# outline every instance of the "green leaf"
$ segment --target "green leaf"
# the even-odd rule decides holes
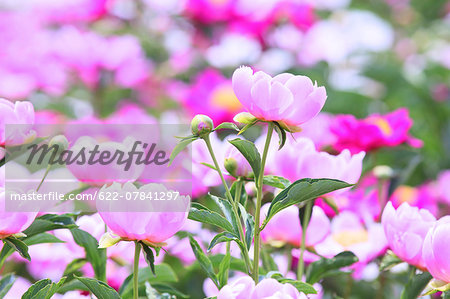
[[[218,279],[214,271],[212,263],[210,259],[208,258],[192,235],[189,235],[190,244],[191,246],[198,263],[199,263],[202,268],[206,273],[209,278],[214,282],[217,287],[219,287]]]
[[[312,285],[304,282],[287,278],[283,277],[280,272],[269,272],[266,276],[270,278],[276,279],[278,281],[283,284],[288,283],[294,286],[299,291],[305,294],[317,294],[317,292]]]
[[[219,214],[198,203],[192,202],[190,210],[188,217],[189,219],[203,223],[210,224],[221,228],[229,232],[234,232],[234,228],[230,222]]]
[[[3,241],[12,248],[16,251],[24,258],[30,261],[31,261],[31,258],[28,252],[28,246],[22,241],[14,237],[10,236],[10,237],[4,239]]]
[[[22,299],[50,299],[60,288],[64,283],[66,279],[66,277],[62,277],[59,282],[55,283],[53,282],[49,279],[44,279],[39,281],[34,284],[23,294]]]
[[[74,221],[70,214],[54,215],[56,214],[46,214],[35,219],[33,223],[23,232],[29,237],[48,231],[67,228],[67,229],[76,228],[77,226]]]
[[[287,179],[279,176],[269,175],[265,175],[263,179],[263,184],[281,189],[284,189],[291,185],[291,182]]]
[[[168,285],[156,283],[157,284],[152,284],[151,286],[160,293],[166,293],[174,295],[177,298],[190,298],[189,296]]]
[[[65,241],[60,240],[60,239],[53,235],[48,233],[39,233],[41,234],[37,234],[30,237],[25,237],[27,238],[23,239],[24,243],[29,246],[44,243],[65,243]]]
[[[71,291],[80,290],[85,291],[89,291],[89,290],[86,285],[85,285],[80,281],[76,279],[73,279],[65,283],[59,288],[58,293],[64,294],[65,293]]]
[[[236,139],[230,140],[229,141],[232,145],[236,147],[246,159],[249,163],[253,171],[255,179],[256,181],[259,176],[261,169],[261,156],[253,142],[237,138]]]
[[[239,231],[238,226],[239,216],[235,214],[232,207],[230,202],[222,198],[220,198],[211,194],[208,194],[208,197],[213,200],[222,212],[225,217],[230,224],[232,225],[234,234],[239,235]]]
[[[306,282],[310,284],[318,283],[317,282],[331,272],[351,265],[357,262],[358,259],[352,252],[346,251],[341,253],[330,259],[322,258],[318,261],[311,263],[308,268],[306,274]]]
[[[263,228],[267,223],[275,214],[284,209],[295,204],[318,198],[318,197],[336,190],[352,186],[352,185],[342,181],[333,179],[312,179],[306,178],[298,180],[282,191],[273,199],[269,208],[267,216],[263,224]]]
[[[389,250],[386,255],[382,258],[379,269],[381,270],[379,271],[385,271],[389,270],[393,267],[399,264],[404,262],[391,251]]]
[[[278,135],[279,139],[279,145],[278,150],[280,150],[284,147],[286,140],[286,131],[282,128],[278,122],[274,122],[275,124],[274,128]]]
[[[155,261],[154,254],[152,250],[149,246],[142,242],[140,242],[140,243],[142,247],[145,259],[150,267],[151,270],[154,275],[156,275],[155,268]]]
[[[233,123],[229,122],[225,122],[223,123],[222,123],[215,128],[214,131],[224,129],[228,129],[238,131],[240,131],[239,127]]]
[[[92,278],[76,277],[76,278],[86,286],[98,299],[116,299],[114,298],[120,299],[120,297],[118,293],[111,287],[104,282]]]
[[[182,151],[190,144],[194,141],[198,139],[198,137],[194,136],[182,140],[175,146],[169,158],[169,161],[168,166],[170,166],[178,154]]]
[[[216,171],[217,171],[216,167],[208,163],[202,162],[203,163],[199,163],[201,164]]]
[[[227,232],[222,232],[214,236],[209,245],[207,250],[208,252],[216,245],[220,243],[231,241],[235,241],[243,250],[245,248],[242,243],[237,236]]]
[[[228,250],[226,254],[220,263],[219,265],[218,278],[220,286],[222,287],[227,284],[228,279],[228,275],[231,261],[231,256],[229,251]]]
[[[105,282],[106,278],[106,249],[99,249],[97,240],[87,232],[80,229],[74,228],[76,229],[70,229],[75,242],[80,246],[84,248],[86,253],[86,258],[91,264],[93,268],[96,278]]]
[[[261,257],[263,268],[267,271],[278,271],[278,267],[268,249],[268,245],[267,247],[264,243],[261,247]]]
[[[230,265],[230,270],[238,271],[247,274],[246,266],[244,261],[242,259],[231,256]],[[220,264],[225,256],[224,254],[215,254],[217,255],[210,256],[210,259],[213,264],[214,268],[216,268],[220,267]],[[262,270],[261,268],[261,272],[263,272]]]
[[[16,278],[13,274],[10,274],[3,276],[1,280],[0,281],[0,298],[4,298],[5,294],[6,295],[13,285],[16,279]]]
[[[432,277],[428,272],[424,272],[424,273],[419,274],[412,277],[405,286],[401,294],[400,299],[408,299],[417,298],[421,296],[421,294],[429,282],[432,278]]]
[[[77,258],[79,259],[75,259],[70,263],[66,266],[63,276],[68,276],[75,273],[81,269],[87,262],[87,260],[83,258]]]
[[[448,292],[444,292],[442,295],[442,298],[445,299],[450,299],[450,291],[446,291]]]
[[[339,209],[335,201],[331,198],[327,197],[324,197],[322,198],[325,203],[333,210],[336,215],[340,214],[339,213]]]
[[[238,134],[239,135],[243,134],[246,131],[250,128],[257,123],[258,123],[258,121],[256,118],[253,122],[249,123],[246,125],[241,129],[240,130]]]
[[[153,285],[156,283],[170,283],[177,282],[178,278],[172,268],[167,264],[162,263],[162,264],[155,265],[155,271],[156,275],[154,275],[149,267],[145,268],[140,268],[138,272],[138,284],[142,286],[145,282],[149,282]],[[123,298],[127,298],[128,296],[132,294],[133,289],[132,288],[132,282],[133,276],[131,273],[125,280],[120,288],[119,292]]]
[[[77,227],[70,214],[54,215],[56,214],[46,214],[42,216],[37,218],[33,222],[24,232],[27,236],[26,238],[22,239],[26,245],[27,240],[38,234],[48,231],[57,229],[72,228]],[[5,243],[0,253],[0,265],[2,265],[8,256],[10,256],[14,251],[12,247]],[[37,241],[33,240],[31,242],[35,243]]]
[[[244,222],[245,228],[245,243],[247,246],[247,250],[250,250],[251,245],[253,240],[254,234],[255,221],[253,216],[247,212],[243,205],[242,206],[239,202],[239,209],[241,213]]]

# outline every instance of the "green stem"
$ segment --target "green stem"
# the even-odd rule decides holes
[[[246,245],[244,232],[242,224],[240,219],[236,202],[234,201],[229,188],[224,177],[220,167],[218,163],[211,145],[209,135],[205,135],[207,136],[203,138],[207,146],[209,152],[214,163],[214,165],[221,179],[223,185],[225,189],[227,198],[232,206],[234,214],[236,215],[239,233],[240,240]],[[247,251],[243,250],[242,252],[247,269],[247,273],[251,274],[252,271],[250,259]]]
[[[140,251],[141,247],[138,241],[135,241],[135,253],[134,257],[133,276],[133,297],[134,299],[138,299],[139,295],[138,294],[138,277],[139,263]]]
[[[306,235],[307,229],[311,216],[313,206],[314,202],[311,200],[309,201],[308,201],[305,207],[305,211],[303,220],[302,225],[302,236],[300,254],[297,271],[297,279],[301,281],[304,273],[304,254],[306,247]]]
[[[43,183],[49,172],[51,168],[51,165],[48,165],[46,169],[46,171],[36,190],[36,192],[38,192]]]
[[[259,282],[259,269],[260,247],[260,214],[262,199],[264,170],[270,143],[272,136],[274,127],[273,123],[269,123],[263,154],[261,162],[261,167],[259,176],[256,183],[257,191],[256,205],[255,214],[255,224],[254,243],[253,278],[256,284]]]

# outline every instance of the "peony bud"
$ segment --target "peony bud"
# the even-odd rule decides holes
[[[243,124],[248,124],[253,123],[256,119],[257,118],[250,113],[248,112],[241,112],[234,116],[233,120],[238,123]]]
[[[225,169],[233,176],[235,177],[237,176],[236,172],[238,168],[238,164],[235,158],[229,157],[231,158],[225,158],[224,165]]]
[[[69,147],[69,143],[67,139],[64,135],[57,135],[52,138],[49,143],[49,147],[56,146],[59,152],[65,150]]]
[[[192,133],[196,136],[202,137],[210,133],[214,128],[213,122],[211,118],[205,115],[199,114],[198,114],[192,119],[191,124],[191,129]]]
[[[380,166],[376,166],[373,170],[374,175],[378,178],[381,179],[388,179],[393,177],[394,173],[393,169],[391,167],[384,165],[378,165]]]

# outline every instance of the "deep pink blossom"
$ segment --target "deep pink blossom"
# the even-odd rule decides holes
[[[234,115],[243,110],[243,107],[233,92],[231,81],[215,70],[207,69],[198,74],[193,83],[189,91],[182,100],[182,103],[192,116],[200,113],[205,114],[212,118],[216,124],[226,121],[230,121],[233,119]]]
[[[414,147],[421,147],[423,142],[410,136],[409,131],[413,123],[409,116],[407,108],[402,108],[384,115],[377,114],[373,114],[364,119],[360,120],[351,115],[341,115],[336,117],[331,129],[336,136],[337,140],[334,146],[339,151],[347,149],[354,153],[362,151],[371,151],[383,147],[394,147],[406,143]]]

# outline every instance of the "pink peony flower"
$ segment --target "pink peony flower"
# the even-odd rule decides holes
[[[424,240],[423,245],[422,257],[427,269],[433,277],[450,284],[450,259],[448,258],[450,254],[450,216],[445,216],[437,221],[434,225],[428,232]]]
[[[414,147],[421,147],[423,142],[410,136],[409,137],[408,133],[413,123],[409,117],[407,108],[402,108],[384,115],[373,114],[364,119],[360,120],[351,115],[345,115],[337,116],[330,130],[337,136],[337,141],[334,146],[338,150],[348,149],[350,152],[355,153],[362,151],[368,151],[375,150],[382,147],[395,147],[405,142]]]
[[[235,114],[243,110],[241,104],[233,92],[231,81],[226,78],[217,71],[212,69],[208,69],[201,72],[195,79],[189,91],[182,100],[183,104],[192,116],[201,113],[209,116],[218,124],[225,121],[231,121]]]
[[[0,240],[7,237],[21,232],[27,228],[34,220],[38,212],[9,212],[5,211],[5,189],[2,187],[0,187]]]
[[[300,138],[295,140],[288,138],[284,147],[274,155],[269,154],[268,167],[272,173],[282,176],[292,181],[304,178],[327,178],[338,179],[353,184],[357,182],[360,177],[362,169],[362,163],[365,153],[361,152],[352,156],[348,150],[344,150],[341,154],[335,156],[325,152],[321,152],[317,151],[312,141],[306,138]]]
[[[426,269],[422,256],[422,249],[423,241],[428,231],[434,224],[436,220],[434,216],[427,210],[415,207],[411,207],[408,203],[404,203],[396,210],[389,201],[384,210],[382,217],[382,223],[389,246],[396,255],[406,262],[422,269]]]
[[[272,218],[261,233],[261,237],[264,242],[272,244],[274,246],[281,246],[287,243],[297,247],[300,247],[302,236],[302,230],[299,218],[298,208],[295,206],[291,206],[281,211]],[[330,221],[321,208],[317,206],[314,206],[310,222],[307,229],[306,238],[306,246],[313,246],[326,238],[330,231]],[[268,203],[263,206],[261,211],[262,215],[266,215],[270,204]]]
[[[92,186],[102,186],[109,183],[116,182],[132,182],[137,180],[142,173],[145,165],[137,165],[136,163],[132,163],[127,171],[123,165],[119,165],[116,160],[115,162],[104,164],[97,163],[93,164],[85,163],[81,164],[75,163],[68,164],[67,167],[78,180]],[[74,153],[72,161],[76,155],[82,152],[88,153],[94,150],[98,145],[98,151],[103,152],[108,151],[113,155],[118,150],[126,153],[131,151],[136,140],[135,138],[131,137],[126,138],[123,142],[98,142],[93,138],[85,136],[78,139],[75,143],[69,150]],[[139,146],[138,149],[143,150]],[[96,158],[98,160],[98,154]]]
[[[307,298],[305,295],[300,293],[296,288],[289,284],[283,284],[274,279],[270,278],[263,279],[255,286],[253,280],[248,276],[244,276],[230,283],[222,288],[217,295],[217,299],[253,299],[274,298],[297,299]]]
[[[331,234],[322,242],[315,246],[316,251],[323,256],[330,258],[343,251],[351,251],[358,257],[359,262],[352,266],[359,274],[366,264],[384,252],[387,246],[387,241],[381,224],[373,222],[369,218],[365,225],[364,225],[359,216],[351,211],[344,211],[332,219],[331,224]]]
[[[332,124],[334,120],[334,116],[330,114],[321,112],[315,117],[308,122],[302,125],[302,131],[294,134],[296,138],[300,137],[304,137],[308,138],[312,140],[316,146],[318,150],[327,146],[333,145],[336,141],[336,136],[332,133],[330,129]]]
[[[9,145],[19,145],[33,139],[35,137],[35,133],[32,129],[32,125],[34,124],[34,117],[35,117],[33,105],[29,102],[25,101],[18,101],[14,103],[0,97],[0,146]],[[6,129],[5,125],[19,125],[17,126],[11,126]]]
[[[302,294],[292,285],[287,283],[283,284],[272,278],[268,278],[261,281],[256,285],[254,289],[250,298],[253,299],[274,298],[297,299],[307,299],[306,295]]]
[[[289,73],[285,73],[272,77],[261,71],[254,73],[252,69],[248,67],[240,67],[234,73],[232,79],[233,89],[238,99],[249,112],[259,119],[266,121],[278,121],[283,123],[288,126],[298,126],[306,122],[318,114],[324,105],[327,97],[325,87],[318,87],[307,76],[295,76]]]
[[[97,200],[96,203],[101,217],[110,230],[119,236],[127,240],[142,240],[151,243],[157,244],[165,241],[181,229],[187,218],[189,207],[189,197],[180,196],[178,203],[183,211],[157,211],[157,208],[153,211],[148,210],[153,207],[154,202],[147,200],[140,202],[145,206],[140,213],[129,209],[130,206],[129,201],[124,201],[113,203],[106,201]],[[169,191],[161,184],[155,184],[151,183],[143,186],[139,189],[131,183],[125,183],[122,187],[119,183],[114,183],[109,187],[103,187],[101,191],[110,192],[116,192],[123,194],[137,192],[144,194],[155,193],[166,193]],[[116,205],[113,210],[111,205],[121,204],[119,213]],[[158,210],[162,210],[161,205]],[[158,203],[162,205],[165,203]]]

